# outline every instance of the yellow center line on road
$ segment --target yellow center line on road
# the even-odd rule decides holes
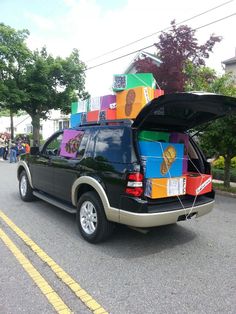
[[[97,302],[83,289],[81,287],[72,277],[68,274],[50,257],[32,240],[18,227],[13,223],[11,219],[6,216],[1,210],[0,213],[0,218],[20,237],[33,252],[37,254],[42,261],[47,264],[60,280],[66,284],[71,290],[85,305],[88,308],[95,314],[108,314],[108,312]]]
[[[11,240],[4,232],[0,227],[0,238],[8,248],[11,251],[18,261],[29,275],[49,301],[57,312],[61,314],[67,314],[72,313],[72,312],[59,296],[52,288],[39,272],[36,269],[31,263],[17,247]]]

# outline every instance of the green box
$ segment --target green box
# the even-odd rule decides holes
[[[72,102],[71,107],[71,112],[72,114],[84,112],[88,112],[89,110],[89,103],[90,99],[86,99],[86,100],[76,102]]]
[[[154,89],[156,87],[156,83],[152,73],[134,73],[132,74],[117,74],[113,76],[113,90],[116,91],[120,91],[133,88],[140,87],[150,87]]]
[[[148,131],[144,130],[140,132],[139,132],[138,136],[138,140],[141,141],[154,141],[169,143],[170,133],[166,132]]]
[[[78,102],[72,102],[71,107],[71,113],[73,114],[77,113],[78,106]]]

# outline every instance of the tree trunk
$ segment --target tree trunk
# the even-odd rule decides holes
[[[225,161],[224,177],[224,186],[227,188],[231,187],[230,186],[230,173],[231,161],[231,157],[228,153],[225,157],[224,155]]]
[[[13,113],[11,109],[10,111],[10,124],[11,136],[11,140],[15,139],[14,138],[14,128],[13,117]]]
[[[40,116],[36,114],[37,115],[31,115],[32,120],[33,132],[33,146],[39,146],[40,144]]]

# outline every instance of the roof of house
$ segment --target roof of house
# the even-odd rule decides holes
[[[236,62],[236,56],[235,56],[232,58],[228,59],[224,61],[221,62],[226,65],[235,64]]]
[[[131,70],[134,66],[134,61],[139,57],[147,57],[151,59],[159,66],[162,62],[160,59],[158,59],[156,55],[143,51],[141,51],[137,53],[130,64],[126,69],[124,72],[125,74],[130,72]]]

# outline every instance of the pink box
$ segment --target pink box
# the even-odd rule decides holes
[[[101,96],[100,98],[101,106],[101,110],[114,109],[116,108],[115,103],[116,105],[116,95],[104,95],[106,96]]]
[[[187,134],[176,132],[174,132],[170,134],[170,143],[175,143],[184,144],[184,149],[183,166],[183,174],[187,173],[188,169],[188,156],[189,140],[189,136]]]

